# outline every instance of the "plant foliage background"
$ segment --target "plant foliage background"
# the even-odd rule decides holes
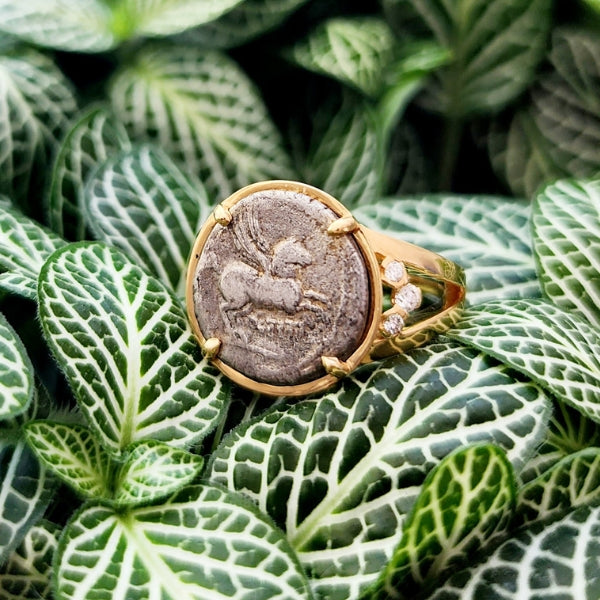
[[[345,600],[399,598],[600,599],[600,6],[596,0],[382,0],[378,3],[302,0],[0,0],[0,546],[0,598],[114,599],[291,598]],[[459,325],[428,347],[362,368],[323,395],[295,401],[258,397],[232,386],[204,361],[187,323],[182,300],[186,264],[193,238],[214,205],[244,184],[270,178],[295,178],[323,188],[343,201],[365,225],[442,253],[466,267],[469,304]]]

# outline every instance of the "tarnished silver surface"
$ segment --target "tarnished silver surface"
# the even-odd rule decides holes
[[[338,218],[331,209],[303,194],[285,190],[269,190],[251,194],[231,208],[232,220],[228,226],[216,225],[207,240],[197,264],[193,292],[195,314],[204,337],[221,339],[220,360],[256,381],[278,385],[293,385],[310,381],[325,374],[320,360],[323,355],[347,359],[360,344],[369,316],[369,288],[368,271],[358,246],[351,235],[328,235],[327,226]]]

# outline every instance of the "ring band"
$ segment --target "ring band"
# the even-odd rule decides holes
[[[458,265],[426,249],[389,237],[360,225],[343,205],[327,193],[306,184],[289,181],[266,181],[244,187],[218,205],[201,229],[193,247],[187,273],[186,298],[190,323],[205,356],[234,382],[262,394],[298,396],[323,391],[362,364],[406,351],[427,342],[436,333],[448,329],[459,317],[465,296],[464,273]]]

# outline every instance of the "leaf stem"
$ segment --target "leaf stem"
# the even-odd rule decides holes
[[[438,187],[438,190],[451,191],[453,186],[454,174],[457,162],[463,131],[464,121],[459,117],[451,116],[446,119],[444,130]]]
[[[215,432],[211,446],[211,453],[215,451],[222,439],[230,409],[231,405],[231,399],[228,399],[226,403],[224,403],[222,410],[222,414],[217,426]]]

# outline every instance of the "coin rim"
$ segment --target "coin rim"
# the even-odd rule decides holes
[[[383,295],[379,262],[360,226],[354,231],[338,235],[353,235],[368,273],[369,291],[368,324],[355,350],[344,362],[351,373],[368,355],[371,345],[378,333]],[[306,395],[327,389],[340,380],[336,375],[328,374],[304,383],[280,385],[264,383],[253,379],[220,360],[217,355],[209,361],[235,383],[259,393],[274,396],[291,396]],[[291,191],[305,195],[320,202],[335,213],[338,218],[352,217],[351,212],[332,196],[317,188],[300,182],[283,180],[271,180],[248,185],[235,192],[220,204],[224,209],[229,210],[239,202],[253,193],[271,190]],[[196,315],[193,296],[194,281],[198,263],[205,245],[211,232],[218,223],[213,211],[200,230],[192,248],[189,261],[186,282],[186,302],[189,321],[194,334],[202,347],[206,340],[200,329]]]

